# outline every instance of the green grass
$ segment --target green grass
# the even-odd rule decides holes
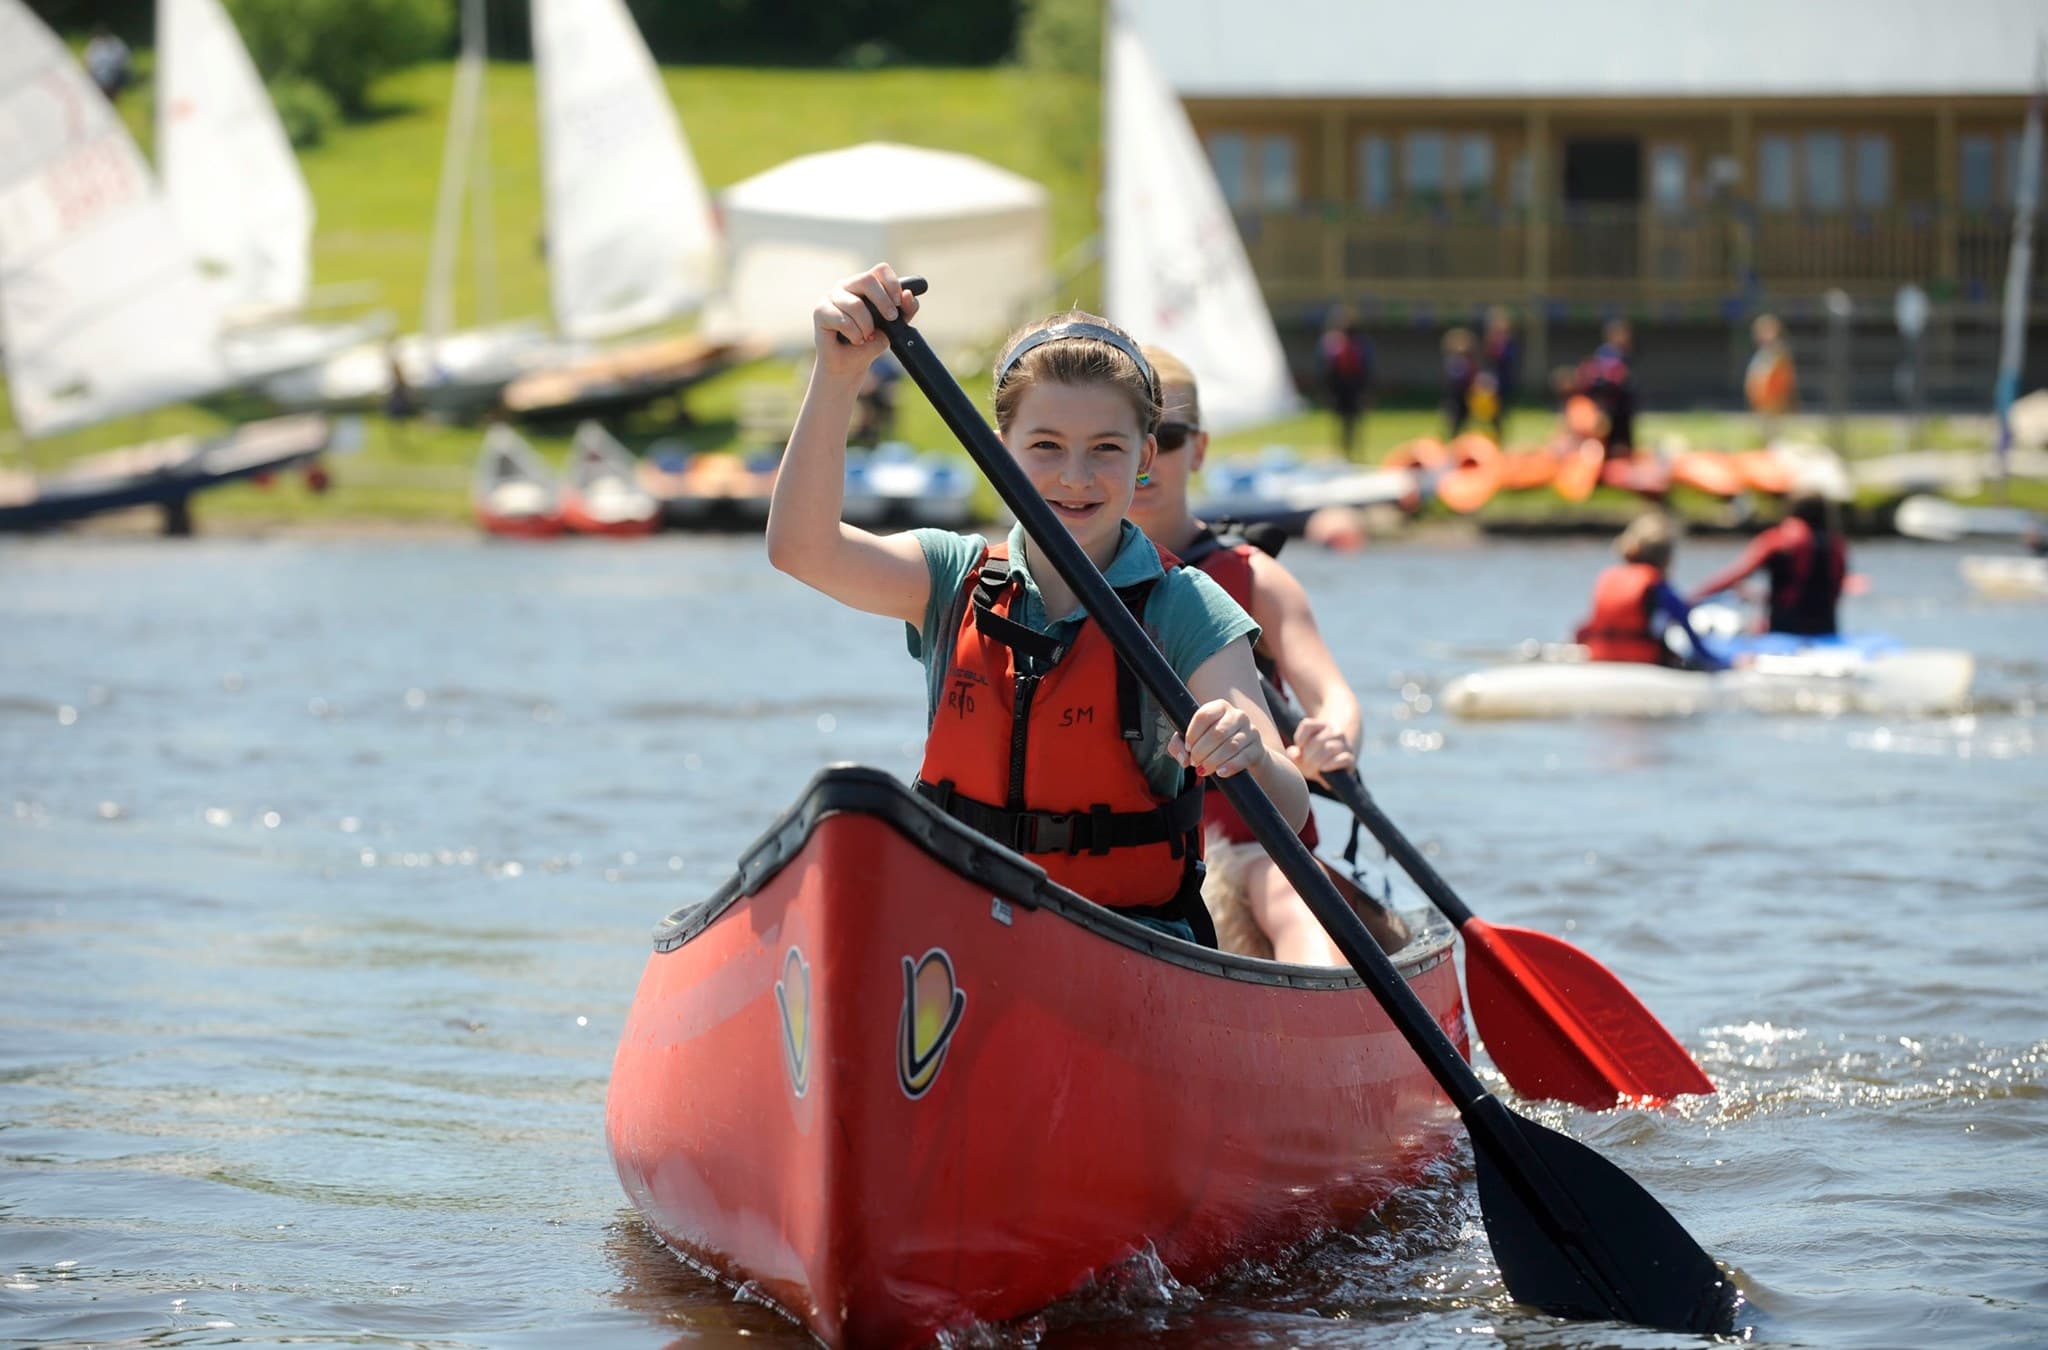
[[[879,138],[971,152],[1046,184],[1051,194],[1054,257],[1085,241],[1095,230],[1095,87],[1086,80],[1050,78],[1010,68],[852,71],[686,67],[663,71],[705,181],[714,191],[798,154]],[[419,326],[453,68],[434,63],[399,73],[377,87],[375,116],[340,128],[301,159],[319,211],[314,255],[315,287],[367,283],[405,331]],[[334,490],[316,498],[290,477],[267,488],[235,485],[207,495],[201,515],[315,521],[374,517],[457,522],[467,519],[467,475],[480,436],[476,428],[420,423],[401,428],[370,416],[363,450],[333,464]],[[543,224],[533,69],[500,63],[487,76],[486,112],[493,193],[494,266],[481,286],[467,223],[456,281],[457,318],[463,323],[546,314],[546,276],[538,245]],[[242,405],[169,408],[37,443],[32,461],[45,470],[83,453],[170,433],[215,431],[257,410]],[[737,412],[745,386],[770,383],[795,394],[802,368],[787,360],[756,363],[691,390],[686,403],[696,426],[683,436],[697,450],[737,449]],[[1745,447],[1756,440],[1747,418],[1711,413],[1646,414],[1638,420],[1645,443],[1680,434],[1699,446]],[[1284,443],[1311,455],[1336,453],[1329,417],[1313,412],[1220,438],[1215,454],[1227,455]],[[1434,409],[1385,409],[1366,420],[1365,455],[1374,461],[1396,444],[1440,429]],[[898,432],[920,446],[950,446],[951,438],[922,398],[904,397]],[[1850,422],[1848,453],[1861,456],[1901,448],[1896,418],[1858,418]],[[1987,434],[1980,418],[1927,423],[1921,445],[1983,446]],[[152,112],[146,82],[123,99],[122,114],[148,152]],[[672,429],[673,408],[656,408],[622,428],[628,443],[642,444]],[[1061,300],[1094,301],[1100,280],[1092,267],[1064,280]],[[1543,439],[1553,418],[1546,410],[1518,412],[1515,439]],[[1530,493],[1488,511],[1567,509],[1549,493]],[[534,435],[542,454],[558,459],[566,453],[566,436]],[[1827,440],[1827,424],[1812,418],[1801,430]],[[970,392],[981,393],[984,372],[962,374]]]

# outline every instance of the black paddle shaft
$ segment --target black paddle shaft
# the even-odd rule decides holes
[[[1220,786],[1456,1107],[1472,1139],[1484,1218],[1504,1282],[1514,1298],[1565,1317],[1618,1319],[1668,1329],[1723,1333],[1732,1323],[1734,1294],[1711,1259],[1657,1201],[1619,1169],[1576,1142],[1515,1115],[1487,1091],[1250,774],[1220,778]],[[1160,652],[1031,485],[948,370],[914,327],[900,316],[887,320],[864,299],[900,363],[1019,520],[1035,545],[1076,594],[1116,650],[1177,726],[1186,726],[1198,705]],[[927,287],[922,278],[906,277],[902,289],[921,295]]]
[[[1378,806],[1355,769],[1324,775],[1335,800],[1351,811],[1452,924],[1461,929],[1474,915],[1421,853]],[[1271,680],[1262,679],[1262,686],[1277,726],[1290,741],[1301,719],[1285,695]]]

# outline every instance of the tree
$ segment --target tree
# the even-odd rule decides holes
[[[259,69],[269,80],[302,79],[325,90],[347,116],[365,113],[369,89],[376,78],[412,63],[446,53],[452,38],[455,17],[451,0],[228,0],[229,9]]]

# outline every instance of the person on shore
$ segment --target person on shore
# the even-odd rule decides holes
[[[81,61],[96,86],[110,102],[116,100],[132,80],[132,55],[126,43],[103,23],[95,24],[81,54]]]
[[[1441,342],[1443,387],[1441,405],[1445,420],[1445,442],[1453,440],[1463,431],[1472,414],[1472,401],[1475,384],[1480,374],[1477,342],[1470,329],[1455,327],[1446,331]]]
[[[1827,499],[1813,491],[1800,491],[1789,498],[1786,518],[1755,537],[1738,559],[1699,585],[1692,602],[1733,588],[1760,569],[1766,572],[1769,584],[1765,631],[1807,637],[1829,637],[1838,633],[1837,609],[1848,572],[1847,549]]]
[[[1491,416],[1479,419],[1490,423],[1496,443],[1506,445],[1505,426],[1509,406],[1518,393],[1520,348],[1511,313],[1505,307],[1495,306],[1488,311],[1482,347],[1482,362],[1485,374],[1490,377],[1493,402]]]
[[[1210,436],[1202,429],[1198,386],[1191,369],[1169,352],[1148,345],[1143,352],[1158,375],[1164,412],[1158,434],[1159,450],[1146,481],[1134,494],[1128,515],[1157,545],[1211,576],[1259,625],[1253,651],[1262,671],[1295,697],[1305,714],[1286,753],[1311,779],[1354,767],[1361,722],[1360,705],[1324,641],[1304,589],[1285,567],[1262,550],[1193,516],[1189,503],[1189,479],[1204,464]],[[1210,870],[1203,894],[1225,950],[1307,965],[1340,965],[1345,959],[1226,797],[1212,792],[1204,803],[1204,824]],[[1318,842],[1312,818],[1300,835],[1311,848]]]
[[[1744,391],[1747,403],[1760,422],[1762,439],[1767,445],[1774,436],[1777,419],[1793,407],[1796,400],[1796,371],[1780,320],[1772,314],[1760,314],[1752,323],[1755,350],[1745,370]]]
[[[1669,517],[1653,511],[1635,518],[1614,543],[1622,562],[1605,569],[1595,581],[1591,616],[1576,629],[1575,640],[1587,648],[1590,660],[1720,669],[1726,665],[1701,642],[1690,624],[1690,605],[1669,585],[1668,572],[1675,548],[1676,531]],[[1668,646],[1665,633],[1674,626],[1687,637],[1689,660]]]
[[[1368,336],[1351,311],[1340,307],[1333,312],[1318,345],[1319,369],[1337,421],[1340,451],[1347,462],[1355,459],[1357,443],[1369,401],[1374,371],[1374,353]]]
[[[1637,391],[1633,368],[1632,328],[1626,319],[1610,319],[1603,328],[1603,341],[1578,369],[1574,391],[1587,397],[1607,419],[1602,439],[1609,459],[1631,457],[1634,451],[1633,420],[1636,411]]]
[[[903,377],[903,370],[892,354],[884,352],[869,368],[857,400],[857,413],[850,439],[852,443],[872,447],[894,438],[897,387]]]
[[[766,542],[773,566],[853,608],[901,620],[927,675],[928,731],[916,791],[955,818],[1033,858],[1055,881],[1154,929],[1193,941],[1213,936],[1200,896],[1202,777],[1250,773],[1295,829],[1308,818],[1307,788],[1263,706],[1251,647],[1258,625],[1204,573],[1165,558],[1126,516],[1140,476],[1153,467],[1159,419],[1157,379],[1128,334],[1095,316],[1074,311],[1029,324],[1006,341],[995,367],[994,404],[1000,437],[1052,512],[1146,627],[1199,706],[1185,727],[1168,726],[1069,587],[1018,526],[1003,543],[931,529],[880,537],[841,522],[847,433],[867,368],[889,347],[867,306],[887,317],[915,315],[919,304],[885,263],[836,285],[813,310],[816,363],[774,486]]]

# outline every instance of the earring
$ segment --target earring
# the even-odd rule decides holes
[[[1138,473],[1136,480],[1136,485],[1140,487],[1149,486],[1151,479],[1151,475],[1148,471]]]

